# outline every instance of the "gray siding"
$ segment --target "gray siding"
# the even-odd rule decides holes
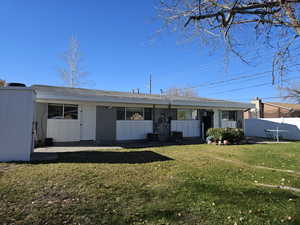
[[[116,108],[109,108],[101,106],[97,106],[96,113],[96,142],[99,143],[107,143],[114,142],[116,139]]]
[[[47,126],[48,108],[48,104],[46,103],[36,103],[35,119],[36,125],[37,136],[37,140],[43,142],[46,137],[47,133]]]
[[[243,128],[244,126],[244,111],[237,111],[237,128]]]

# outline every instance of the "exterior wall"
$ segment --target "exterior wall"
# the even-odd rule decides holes
[[[96,111],[96,141],[97,143],[114,142],[116,139],[116,108],[110,108],[102,106],[97,106]]]
[[[221,121],[221,128],[237,128],[237,122],[235,121]]]
[[[237,128],[244,128],[244,111],[237,111]]]
[[[219,117],[220,125],[218,125],[222,128],[243,128],[244,126],[244,112],[240,110],[236,110],[238,111],[232,110],[231,111],[236,111],[236,121],[232,121],[222,120],[222,111],[224,110],[220,111],[219,112]],[[226,109],[225,111],[227,111]]]
[[[178,131],[183,133],[183,137],[200,137],[202,132],[201,133],[200,120],[172,120],[171,123],[171,131]]]
[[[34,112],[35,104],[34,106],[35,95],[33,90],[29,88],[14,88],[0,88],[0,156],[0,161],[29,161],[30,157],[33,147],[33,126]]]
[[[79,119],[75,120],[67,119],[48,119],[47,122],[47,137],[49,138],[53,138],[54,143],[55,142],[76,142],[80,141],[80,121]]]
[[[148,133],[152,133],[153,131],[153,124],[152,120],[120,120],[116,121],[116,139],[117,141],[128,140],[139,140],[146,139]]]
[[[227,108],[209,109],[205,109],[203,108],[198,110],[199,116],[198,120],[186,120],[182,121],[176,120],[177,112],[175,108],[158,108],[154,107],[153,115],[153,121],[127,121],[117,121],[117,113],[115,107],[101,106],[95,106],[95,104],[83,105],[79,103],[64,102],[64,104],[78,104],[83,110],[85,106],[96,110],[95,114],[88,115],[89,120],[89,124],[87,127],[95,130],[95,139],[93,135],[87,135],[94,138],[83,138],[82,133],[82,114],[80,111],[78,120],[50,119],[47,119],[47,103],[38,103],[36,107],[37,111],[36,121],[38,122],[38,139],[42,140],[46,137],[53,138],[55,142],[77,142],[83,140],[96,140],[96,142],[100,144],[126,140],[135,140],[146,139],[148,133],[159,133],[161,141],[168,139],[170,131],[182,131],[184,137],[200,137],[204,135],[208,127],[222,127],[221,117],[220,115],[222,110],[227,110]],[[205,117],[209,117],[211,122],[205,126],[204,120],[201,120]],[[238,120],[243,120],[243,111],[238,111]],[[236,122],[233,127],[240,126]],[[228,110],[233,110],[235,109],[229,108]],[[139,107],[139,105],[135,105],[135,107]],[[205,115],[209,112],[209,116]],[[243,122],[241,122],[242,127]]]
[[[43,143],[47,135],[47,127],[48,109],[48,104],[46,103],[36,103],[35,122],[36,122],[35,126],[36,130],[36,137],[35,137],[37,141],[41,141]]]
[[[285,130],[288,132],[284,132],[280,133],[280,136],[285,139],[294,140],[300,140],[300,118],[270,118],[266,119],[249,119],[245,120],[245,136],[267,137],[267,135],[265,131],[265,129],[274,129]]]
[[[295,109],[293,109],[293,104],[285,106],[284,103],[281,107],[276,105],[278,103],[264,103],[259,99],[251,102],[256,106],[252,109],[244,113],[244,114],[245,119],[264,118],[272,118],[291,117],[300,117],[300,109],[299,111],[296,106]],[[292,108],[290,112],[289,108]]]
[[[221,123],[220,112],[221,114],[220,110],[215,109],[213,110],[214,114],[213,117],[214,115],[213,125],[214,123],[214,128],[219,128],[221,127]]]
[[[263,104],[263,118],[275,118],[286,117],[290,117],[290,113],[288,109],[283,108],[270,105],[266,104]]]

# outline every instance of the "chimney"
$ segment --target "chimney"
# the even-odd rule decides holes
[[[256,97],[256,99],[250,102],[253,104],[255,104],[255,115],[252,116],[255,118],[264,118],[264,112],[262,100],[260,98]]]

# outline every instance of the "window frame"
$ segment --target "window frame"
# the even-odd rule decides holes
[[[177,116],[176,116],[177,118],[175,119],[180,120],[199,120],[198,114],[198,110],[196,109],[177,109]],[[189,119],[183,118],[185,119],[181,119],[179,118],[180,112],[181,111],[188,112],[189,114],[190,119],[189,117]],[[195,119],[193,116],[193,112],[196,111],[196,115]]]
[[[238,118],[237,117],[237,111],[233,110],[225,110],[221,112],[221,120],[228,121],[232,121],[237,122]],[[233,121],[230,117],[230,113],[234,113],[234,118]],[[225,118],[223,117],[224,113],[227,113],[228,118]]]
[[[117,110],[123,108],[124,108],[124,116],[123,118],[125,119],[118,119],[118,115],[116,120],[119,121],[125,121],[123,120],[128,121],[153,121],[153,108],[149,107],[117,107],[116,106]],[[129,111],[128,109],[131,109],[129,108],[136,109],[142,109],[142,115],[143,119],[141,120],[133,120],[127,119],[127,115]],[[145,119],[145,109],[150,109],[151,113],[150,112],[151,118],[152,119]],[[116,114],[118,114],[118,111],[116,111]]]
[[[79,106],[78,104],[70,104],[54,103],[48,103],[47,115],[47,119],[58,120],[79,120],[79,114],[80,116],[79,111],[80,111]],[[62,108],[62,113],[61,118],[49,118],[49,105],[54,105],[61,106]],[[75,107],[76,105],[77,109],[77,118],[75,119],[71,118],[67,119],[65,117],[65,106],[71,106]]]

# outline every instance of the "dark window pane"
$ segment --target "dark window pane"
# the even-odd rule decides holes
[[[152,108],[145,108],[144,111],[145,116],[144,114],[145,121],[146,120],[152,120]]]
[[[177,109],[171,109],[171,113],[170,114],[171,120],[177,120]]]
[[[61,104],[48,104],[48,118],[51,119],[62,119],[63,117],[63,105]]]
[[[125,108],[123,107],[118,107],[117,110],[117,120],[125,120]]]
[[[229,114],[229,120],[232,121],[236,121],[237,120],[236,115],[236,111],[230,111]]]
[[[126,108],[126,120],[144,120],[143,109],[144,108]]]
[[[78,106],[76,105],[64,105],[64,119],[78,119]]]
[[[222,120],[235,121],[237,120],[236,111],[222,111]]]

